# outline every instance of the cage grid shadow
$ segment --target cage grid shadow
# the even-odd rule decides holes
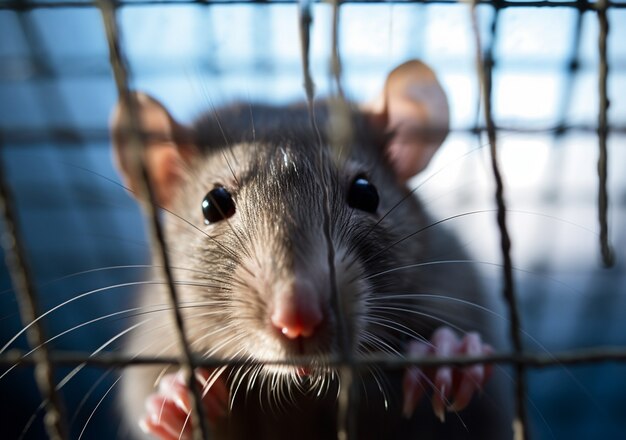
[[[614,346],[585,348],[538,355],[524,349],[521,320],[514,280],[511,241],[507,227],[506,189],[498,159],[498,141],[500,133],[515,132],[543,133],[559,138],[569,133],[585,133],[597,135],[598,152],[597,171],[597,192],[598,243],[604,264],[608,267],[614,264],[615,256],[609,238],[609,196],[607,188],[607,140],[611,134],[626,134],[626,126],[610,123],[608,118],[609,102],[607,85],[610,69],[607,53],[607,42],[610,30],[607,11],[626,8],[626,3],[606,0],[588,1],[531,1],[475,0],[467,4],[472,17],[476,51],[476,71],[482,93],[480,111],[475,112],[475,125],[453,129],[475,135],[481,143],[485,136],[489,146],[495,191],[493,198],[500,239],[502,266],[502,294],[508,309],[509,335],[513,348],[512,352],[470,357],[455,357],[440,359],[417,357],[401,358],[389,355],[373,355],[355,359],[344,345],[342,352],[328,363],[339,368],[344,385],[340,394],[338,439],[355,438],[350,420],[350,403],[353,391],[352,374],[363,366],[399,367],[413,365],[422,367],[446,365],[465,366],[481,363],[508,364],[514,366],[516,389],[516,439],[530,438],[526,408],[527,390],[526,374],[529,369],[546,367],[615,361],[626,362],[626,347]],[[175,364],[182,368],[193,396],[192,420],[195,439],[207,438],[208,429],[202,413],[201,394],[192,376],[195,367],[215,368],[227,364],[245,364],[244,360],[199,359],[191,351],[186,334],[157,205],[146,167],[140,153],[146,134],[141,132],[134,98],[130,92],[132,72],[125,59],[124,46],[119,34],[116,13],[123,7],[146,8],[156,5],[181,5],[190,4],[209,7],[216,4],[270,4],[293,3],[288,1],[169,0],[123,1],[40,1],[12,0],[0,2],[0,10],[18,13],[30,48],[38,76],[54,78],[55,74],[45,54],[42,38],[35,25],[22,15],[40,9],[88,8],[100,11],[108,45],[110,62],[119,98],[131,111],[130,131],[137,170],[141,171],[144,186],[141,190],[149,200],[147,218],[150,224],[152,243],[161,258],[163,274],[169,288],[171,305],[183,354],[180,358],[127,356],[112,352],[89,353],[51,350],[46,343],[50,336],[46,333],[36,285],[33,279],[14,200],[0,154],[0,201],[4,254],[31,351],[13,350],[0,352],[0,365],[7,367],[35,366],[35,379],[44,403],[46,431],[50,439],[68,439],[67,418],[54,374],[58,366],[91,365],[122,368],[130,365]],[[495,123],[492,107],[492,76],[498,60],[494,52],[499,36],[500,11],[518,7],[571,8],[577,13],[572,48],[567,61],[565,81],[571,85],[580,69],[580,46],[584,14],[596,14],[599,28],[597,92],[599,106],[596,124],[568,124],[566,114],[572,95],[565,93],[559,105],[558,123],[549,127],[509,127]],[[108,131],[102,130],[83,130],[69,126],[28,131],[3,127],[0,133],[0,148],[8,144],[25,145],[46,141],[80,145],[87,140],[109,141]],[[314,85],[309,66],[308,44],[313,2],[303,1],[300,6],[303,81],[309,105],[315,100]],[[338,51],[337,28],[333,25],[331,71],[337,96],[335,112],[340,117],[344,98],[341,75],[341,58]],[[478,6],[491,8],[494,12],[489,24],[490,35],[486,44],[481,41],[479,18],[475,11]],[[341,8],[350,2],[334,1],[333,5],[333,23],[338,26]],[[455,4],[452,0],[406,1],[399,4]],[[63,96],[53,97],[55,109],[64,109]],[[331,241],[327,230],[325,240]],[[340,312],[338,302],[333,306]]]

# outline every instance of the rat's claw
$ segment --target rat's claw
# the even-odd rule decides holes
[[[142,430],[162,440],[171,440],[191,438],[191,423],[189,419],[191,412],[191,402],[188,388],[183,375],[179,372],[174,374],[167,374],[160,380],[157,392],[149,396],[146,401],[146,414],[139,423]],[[210,423],[214,423],[226,415],[228,400],[228,391],[223,381],[211,375],[209,371],[199,369],[194,372],[198,385],[202,387],[202,401],[204,412]]]
[[[426,390],[425,386],[427,382],[425,373],[418,367],[412,366],[407,369],[404,376],[403,385],[403,415],[406,419],[411,417],[417,404],[424,394]],[[408,346],[408,356],[424,356],[430,352],[430,346],[422,341],[411,341]]]
[[[491,366],[479,364],[475,364],[459,370],[459,377],[454,396],[454,402],[448,408],[449,411],[459,411],[467,407],[476,391],[480,391],[485,383],[491,375]],[[468,333],[461,342],[458,353],[470,356],[478,356],[492,353],[493,349],[488,345],[483,343],[479,334],[475,333]]]
[[[229,393],[224,381],[207,370],[203,369],[196,369],[195,374],[196,378],[202,386],[201,393],[204,406],[209,421],[214,422],[226,415],[229,402]]]
[[[151,434],[162,440],[167,440],[186,439],[190,438],[190,428],[186,422],[188,416],[169,398],[156,394],[152,394],[146,401],[146,415],[140,420],[139,425],[144,432]]]
[[[450,406],[450,402],[449,398],[453,388],[453,369],[447,365],[437,368],[433,382],[434,390],[432,400],[432,404],[434,412],[441,422],[445,421],[445,409]],[[446,358],[455,354],[459,345],[458,338],[452,330],[446,327],[441,327],[434,332],[432,337],[433,351],[434,355],[441,358]]]
[[[167,374],[159,381],[158,394],[173,402],[183,413],[188,414],[191,412],[191,406],[189,394],[186,387],[184,378],[181,372],[174,374]]]
[[[408,418],[413,412],[419,399],[423,396],[426,384],[433,388],[431,403],[435,414],[443,423],[446,411],[459,411],[467,407],[476,391],[480,390],[491,374],[491,366],[479,365],[473,365],[462,369],[445,365],[434,369],[428,369],[424,372],[416,367],[408,368],[404,377],[403,390],[404,394],[403,415]],[[460,355],[475,356],[489,354],[494,350],[488,345],[483,343],[480,336],[476,333],[469,333],[461,339],[448,327],[441,327],[433,333],[430,344],[420,341],[411,341],[408,346],[408,355],[431,355],[441,358],[446,358]]]

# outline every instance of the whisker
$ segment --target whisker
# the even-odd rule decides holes
[[[121,283],[92,290],[83,293],[59,304],[55,306],[43,313],[32,322],[27,325],[12,337],[0,350],[0,354],[2,353],[33,324],[59,309],[73,302],[91,295],[109,290],[131,286],[150,285],[158,285],[165,284],[161,281],[136,281],[125,283]],[[51,341],[69,332],[101,320],[128,313],[144,309],[144,307],[137,307],[116,312],[82,323],[71,329],[65,331],[49,339],[46,343]],[[176,281],[176,284],[198,287],[212,287],[211,285],[204,283],[181,281]],[[214,304],[212,303],[200,303],[198,304],[190,303],[192,306],[199,307],[206,304]],[[34,350],[41,347],[41,345],[30,351],[29,354]],[[167,309],[156,309],[155,311],[161,311]],[[181,306],[188,304],[183,302]]]
[[[396,355],[401,356],[401,353],[396,349],[392,347],[376,335],[375,335],[370,332],[363,332],[365,333],[361,336],[362,340],[367,342],[371,345],[378,348],[383,352]]]
[[[431,314],[415,310],[411,310],[388,306],[377,306],[377,310],[394,311],[396,312],[407,313],[421,316],[438,321],[448,326],[453,329],[457,330],[460,333],[464,334],[467,332],[449,321]]]
[[[238,258],[238,253],[228,247],[219,241],[214,237],[204,231],[191,222],[186,219],[180,215],[166,208],[161,207],[164,211],[180,220],[200,233],[210,240],[235,260],[239,259]]]
[[[101,352],[105,348],[121,337],[130,332],[150,321],[149,319],[132,326],[124,330],[108,340],[88,356],[91,358]],[[57,388],[59,390],[65,386],[71,379],[87,365],[87,363],[82,363],[76,367],[69,373],[58,383]]]
[[[127,313],[130,311],[135,311],[141,308],[131,308],[133,309],[128,309],[118,312],[113,313],[82,323],[51,337],[41,344],[33,348],[22,356],[22,359],[24,359],[32,354],[32,353],[41,348],[45,345],[69,333],[78,329],[102,320],[115,316]],[[0,375],[0,381],[11,371],[19,364],[15,364],[7,369],[7,370]]]
[[[250,122],[252,134],[252,138],[253,144],[257,145],[256,144],[256,130],[253,112],[252,110],[252,106],[250,102],[250,100],[248,100],[248,106],[250,118]]]
[[[400,333],[406,336],[414,337],[426,343],[430,342],[423,336],[418,333],[414,330],[398,322],[396,322],[379,317],[372,316],[368,318],[368,322],[372,323],[378,326],[384,327]]]
[[[364,260],[365,263],[369,262],[383,253],[388,251],[397,245],[420,233],[446,222],[460,218],[479,214],[490,213],[498,211],[494,209],[486,209],[484,210],[477,210],[459,214],[453,215],[437,221],[431,223],[409,234],[404,237],[397,240],[378,252]]]
[[[59,304],[44,312],[14,335],[0,350],[0,354],[4,352],[7,348],[33,325],[47,316],[65,306],[69,304],[89,296],[111,290],[126,287],[152,285],[163,285],[165,281],[151,280],[147,280],[145,281],[140,281],[120,283],[88,291],[71,298]],[[180,285],[198,287],[215,287],[217,286],[201,282],[176,280],[175,284]]]
[[[432,173],[408,192],[384,214],[378,220],[367,232],[362,238],[364,241],[374,229],[388,216],[405,201],[413,197],[416,191],[428,182],[453,164],[482,149],[487,144],[483,144],[467,152],[451,161]]]
[[[137,265],[124,265],[110,266],[91,269],[76,272],[69,274],[38,284],[39,288],[44,287],[54,283],[62,281],[79,276],[98,272],[111,270],[122,269],[142,268],[143,269],[147,268],[156,267],[151,265],[143,265],[139,264]],[[0,295],[8,293],[13,292],[13,288],[11,287],[0,291]]]
[[[473,260],[440,260],[438,261],[432,261],[424,262],[401,266],[372,274],[364,278],[367,279],[372,279],[384,275],[398,271],[421,267],[450,264],[459,264],[493,266],[493,267],[502,268],[504,264],[487,261]],[[539,272],[514,266],[512,269],[517,272],[536,276],[555,283],[581,295],[584,293],[569,284],[562,281],[554,277],[551,277]]]
[[[459,316],[458,311],[452,310],[445,310],[435,306],[413,305],[408,308],[406,303],[391,302],[386,305],[397,307],[402,310],[409,309],[416,309],[428,314],[441,316],[441,317],[455,322],[460,326],[468,328],[471,328],[476,325],[476,319],[471,316]],[[389,313],[389,311],[384,311],[386,316],[387,315],[401,319],[406,316],[400,312],[394,313]],[[377,311],[375,306],[371,308],[373,312]]]
[[[158,204],[155,206],[170,214],[183,222],[215,243],[219,247],[232,257],[236,259],[239,255],[237,253],[223,244],[188,220],[172,211]],[[102,174],[84,167],[73,164],[66,164],[81,170],[92,174],[101,178],[110,183],[122,188],[130,193],[135,194],[135,192],[121,183]]]
[[[229,366],[225,365],[213,371],[205,383],[202,384],[203,388],[202,397],[205,397],[208,393],[210,389],[228,367]]]
[[[87,427],[94,415],[97,410],[100,406],[104,400],[119,381],[121,377],[117,379],[116,379],[114,383],[111,385],[98,402],[85,423],[79,435],[78,440],[81,440],[85,431]]]
[[[47,398],[42,400],[42,401],[33,413],[26,423],[19,436],[17,440],[23,440],[37,418],[39,414],[45,407],[49,401]]]
[[[91,396],[104,379],[106,379],[113,370],[114,369],[107,369],[90,387],[85,394],[77,406],[71,419],[70,420],[69,424],[72,425],[74,424],[82,408],[84,407]]]
[[[379,367],[373,367],[368,370],[370,370],[370,374],[373,379],[376,383],[378,389],[383,397],[385,411],[389,411],[389,402],[386,390],[381,381],[381,379],[383,376],[381,371]],[[380,378],[379,376],[380,373]]]
[[[459,298],[441,295],[429,294],[416,294],[412,296],[416,299],[423,299],[440,300],[456,302],[476,309],[495,317],[503,321],[505,325],[509,325],[509,319],[505,316],[494,311],[484,306]],[[598,409],[601,409],[602,407],[584,385],[575,377],[570,368],[563,364],[558,364],[570,378],[577,387],[591,400]],[[524,328],[519,328],[520,333],[531,341],[537,347],[543,352],[550,356],[555,360],[557,360],[543,344]],[[401,313],[406,313],[406,312],[423,315],[443,322],[447,325],[464,334],[465,332],[458,327],[454,326],[442,319],[439,319],[432,315],[412,310],[392,308]],[[404,299],[407,295],[395,295],[391,298]],[[372,297],[371,300],[379,300],[383,301],[386,298]],[[500,370],[504,370],[503,366],[497,365]]]
[[[408,298],[420,300],[422,299],[444,301],[455,302],[478,310],[500,319],[506,322],[508,318],[502,314],[496,312],[485,306],[463,299],[455,297],[437,294],[418,293],[416,294],[401,294],[388,296],[389,299],[406,299]],[[380,300],[384,301],[384,298],[371,297],[372,302],[376,302]],[[407,311],[404,309],[396,309],[402,312]]]
[[[213,356],[224,347],[230,345],[234,342],[244,339],[246,335],[240,334],[235,334],[227,337],[220,343],[212,347],[202,356],[205,358],[210,358]],[[230,330],[237,330],[237,327],[233,325],[229,325],[216,329],[213,333],[206,336],[212,336],[216,333],[223,332]]]

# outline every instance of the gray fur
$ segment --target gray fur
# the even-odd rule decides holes
[[[179,187],[171,212],[163,215],[176,279],[202,285],[180,285],[179,292],[193,350],[200,355],[248,357],[251,361],[297,359],[300,354],[320,356],[320,367],[308,378],[285,375],[278,390],[267,389],[272,373],[249,388],[245,377],[236,395],[230,418],[215,430],[223,438],[312,439],[336,438],[336,385],[323,365],[323,357],[337,352],[336,315],[326,300],[328,318],[319,332],[301,344],[277,338],[268,322],[267,312],[274,298],[252,279],[277,280],[301,270],[321,271],[327,254],[323,232],[322,174],[330,186],[333,245],[343,261],[336,261],[337,270],[346,269],[347,274],[338,273],[338,292],[349,305],[348,325],[361,352],[375,351],[375,347],[360,337],[367,331],[402,353],[407,337],[368,320],[373,317],[388,319],[428,338],[434,329],[444,324],[438,317],[467,331],[479,331],[486,341],[497,345],[500,338],[491,322],[473,308],[451,302],[419,301],[412,296],[396,299],[397,295],[416,293],[446,295],[492,309],[494,305],[482,293],[470,265],[430,266],[398,269],[439,259],[466,259],[457,241],[441,226],[426,228],[433,222],[418,201],[396,179],[384,155],[385,135],[370,128],[366,115],[354,113],[355,139],[348,156],[340,156],[329,146],[324,131],[326,113],[320,105],[317,119],[322,132],[320,146],[305,108],[277,109],[266,107],[235,106],[200,117],[193,130],[196,144],[202,149],[199,157],[189,163],[184,183]],[[441,438],[510,439],[510,416],[507,402],[503,404],[500,378],[493,379],[486,394],[457,416],[449,413],[446,424],[438,422],[426,400],[410,422],[401,418],[401,371],[377,372],[390,408],[386,409],[383,394],[370,373],[359,378],[362,399],[355,405],[359,438]],[[131,353],[146,355],[176,355],[175,332],[168,311],[148,314],[151,321],[140,328],[129,343]],[[135,367],[123,373],[122,400],[125,417],[135,423],[143,409],[143,403],[161,372],[160,368]],[[216,185],[224,185],[234,197],[237,213],[228,220],[205,226],[200,206],[203,197]],[[381,202],[375,215],[350,208],[346,203],[347,190],[356,175],[365,174],[378,189]],[[413,313],[383,313],[370,310],[371,298],[393,297],[393,307],[433,313],[432,306],[442,307],[440,315],[429,319]],[[147,308],[167,304],[162,287],[151,287],[141,292],[140,304]],[[263,271],[248,278],[241,264],[259,259]],[[232,392],[242,375],[230,370],[226,375]],[[315,393],[320,387],[327,391],[319,398]],[[290,398],[280,396],[289,388]]]

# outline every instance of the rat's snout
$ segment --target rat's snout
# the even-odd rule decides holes
[[[293,339],[300,337],[308,338],[314,335],[316,330],[324,319],[324,314],[322,304],[322,298],[310,282],[303,280],[295,280],[281,292],[277,295],[270,318],[272,325],[288,338]]]

